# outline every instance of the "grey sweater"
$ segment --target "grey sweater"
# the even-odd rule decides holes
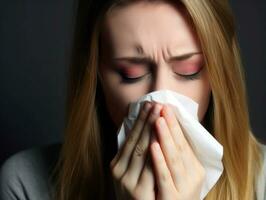
[[[10,157],[4,164],[1,169],[0,176],[0,200],[52,200],[51,194],[52,195],[54,191],[54,184],[53,180],[49,178],[52,170],[53,169],[58,158],[59,152],[61,145],[59,144],[50,145],[50,146],[34,148],[27,150],[22,151]],[[265,183],[266,179],[266,146],[262,145],[262,148],[264,152],[264,162],[263,169],[260,173],[259,179],[257,183],[257,200],[266,200],[266,187]]]
[[[61,145],[59,144],[55,144],[42,147],[37,147],[22,151],[15,154],[6,160],[3,165],[0,172],[0,200],[51,200],[54,189],[54,183],[50,176],[58,158],[59,153]]]

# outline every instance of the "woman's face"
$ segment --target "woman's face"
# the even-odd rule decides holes
[[[208,106],[211,91],[206,70],[204,67],[204,60],[198,40],[189,23],[183,11],[165,2],[154,3],[141,1],[121,8],[116,8],[106,17],[101,36],[100,67],[99,66],[102,86],[107,108],[114,123],[118,128],[128,113],[129,104],[137,100],[142,96],[153,91],[164,89],[175,91],[191,98],[199,104],[198,118],[202,121]]]

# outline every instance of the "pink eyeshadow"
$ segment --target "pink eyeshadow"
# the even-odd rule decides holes
[[[175,69],[175,72],[186,75],[187,74],[192,74],[198,72],[201,68],[201,66],[197,65],[188,64],[188,65],[177,66]]]
[[[129,77],[135,77],[144,75],[145,71],[142,67],[122,67],[120,68],[122,72],[122,73]]]

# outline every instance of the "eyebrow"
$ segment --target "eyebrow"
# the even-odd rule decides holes
[[[128,57],[116,57],[112,59],[115,61],[127,61],[131,63],[140,64],[149,62],[153,63],[153,62],[150,58],[146,57],[138,57],[130,56]],[[167,62],[178,61],[186,60],[193,56],[193,55],[202,54],[202,52],[189,52],[191,53],[187,53],[175,56],[169,58]]]

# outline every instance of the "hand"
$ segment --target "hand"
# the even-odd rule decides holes
[[[162,105],[158,104],[154,105],[154,107],[152,103],[146,103],[140,113],[132,129],[128,135],[124,144],[115,157],[112,161],[110,165],[115,187],[115,192],[118,199],[123,199],[127,200],[132,199],[141,200],[139,199],[148,200],[155,200],[155,189],[154,191],[155,183],[154,176],[149,162],[147,158],[147,153],[149,149],[151,132],[154,127],[154,123],[156,119],[160,117],[160,112]]]
[[[155,199],[162,200],[196,200],[200,198],[200,194],[203,182],[205,178],[205,170],[194,154],[194,153],[183,134],[183,132],[175,115],[171,109],[170,105],[164,105],[162,109],[162,117],[158,118],[155,123],[156,131],[156,139],[152,140],[150,148],[158,192]]]

